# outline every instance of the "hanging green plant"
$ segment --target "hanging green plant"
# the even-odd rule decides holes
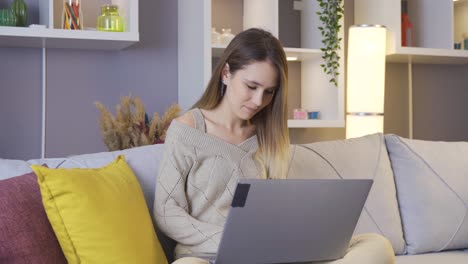
[[[321,65],[325,73],[331,77],[330,82],[334,84],[337,88],[338,84],[338,80],[340,65],[340,57],[337,51],[341,49],[341,45],[340,45],[342,38],[338,36],[342,26],[340,22],[344,15],[344,0],[317,0],[321,9],[317,14],[323,25],[318,27],[321,33],[322,37],[323,48],[321,48],[322,53],[322,57],[325,62]]]

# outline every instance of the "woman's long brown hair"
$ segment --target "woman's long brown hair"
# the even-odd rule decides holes
[[[272,101],[263,109],[250,120],[255,126],[259,147],[255,156],[260,165],[262,172],[260,176],[263,178],[286,178],[289,160],[289,136],[287,124],[287,99],[288,89],[287,85],[288,67],[285,54],[282,46],[278,39],[268,32],[264,30],[256,28],[251,28],[240,33],[232,40],[225,50],[213,72],[212,76],[202,97],[196,102],[192,108],[200,108],[209,110],[213,109],[219,105],[223,97],[222,70],[227,63],[232,76],[235,72],[254,62],[261,62],[266,61],[272,64],[275,68],[277,72],[278,87],[275,92]]]

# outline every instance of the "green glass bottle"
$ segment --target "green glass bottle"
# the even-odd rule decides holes
[[[15,1],[11,4],[10,8],[15,14],[17,19],[16,26],[25,27],[27,26],[28,15],[27,10],[27,6],[24,0],[13,0]]]
[[[96,27],[98,31],[119,32],[123,32],[124,30],[124,22],[122,18],[119,14],[118,7],[117,5],[112,5],[106,4],[101,7],[101,14],[97,19],[97,25]]]
[[[16,21],[17,23],[16,17],[14,13],[11,9],[0,9],[0,26],[16,26]]]

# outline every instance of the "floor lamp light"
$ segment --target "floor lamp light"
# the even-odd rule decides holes
[[[353,138],[379,132],[383,132],[384,108],[385,75],[386,35],[386,27],[379,25],[357,25],[349,27],[348,44],[347,79],[347,104],[346,127],[346,138]]]

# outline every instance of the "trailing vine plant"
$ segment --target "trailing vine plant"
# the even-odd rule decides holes
[[[321,9],[317,14],[322,24],[317,28],[320,30],[322,37],[322,42],[324,46],[321,49],[324,62],[321,66],[326,74],[331,77],[330,82],[334,84],[337,88],[338,84],[338,80],[340,64],[340,57],[337,51],[341,49],[340,43],[342,39],[339,35],[342,25],[341,27],[340,21],[344,14],[344,0],[317,0]]]

